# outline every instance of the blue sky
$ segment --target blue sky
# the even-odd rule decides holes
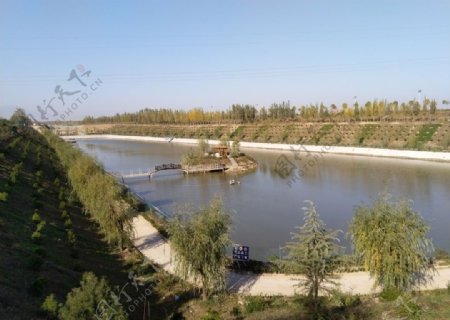
[[[87,91],[88,98],[82,101],[67,119],[80,119],[87,115],[105,115],[151,107],[223,109],[234,103],[250,103],[259,107],[286,100],[295,105],[320,102],[333,103],[352,102],[355,95],[360,102],[374,98],[405,101],[419,97],[417,90],[422,89],[422,95],[442,100],[450,97],[450,1],[387,0],[383,1],[266,1],[262,0],[224,1],[7,1],[0,0],[0,116],[8,116],[15,107],[21,106],[40,120],[36,107],[54,96],[53,107],[60,114],[73,103],[77,94],[64,96],[65,105],[56,97],[55,88],[59,84],[66,92]],[[87,86],[82,88],[75,80],[67,81],[71,70],[82,71],[81,65],[92,73],[82,78]],[[88,86],[97,78],[103,82],[93,92]]]

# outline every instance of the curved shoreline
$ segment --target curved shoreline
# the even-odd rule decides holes
[[[287,151],[296,151],[330,154],[372,157],[394,158],[403,159],[422,160],[444,162],[450,162],[450,152],[419,151],[411,150],[384,149],[378,148],[354,147],[311,145],[288,144],[270,143],[246,142],[242,141],[240,144],[241,148]],[[106,135],[87,135],[65,136],[60,137],[64,139],[87,140],[91,139],[132,141],[153,142],[163,142],[168,143],[170,138],[143,136],[135,136],[113,135],[108,134]],[[174,138],[169,142],[183,144],[197,144],[198,139]],[[219,144],[220,140],[207,140],[210,144],[215,145]]]
[[[253,296],[265,295],[268,296],[280,295],[285,296],[292,296],[303,292],[298,287],[299,280],[303,279],[301,275],[269,273],[259,274],[255,274],[250,272],[240,273],[228,271],[227,276],[227,287],[230,292],[235,293]],[[140,215],[133,219],[133,228],[135,233],[134,244],[137,249],[148,259],[159,267],[171,274],[176,275],[174,258],[176,254],[171,247],[170,242],[161,235],[154,226]],[[376,293],[380,291],[380,287],[374,287],[374,281],[369,272],[361,271],[362,272],[340,273],[336,273],[337,279],[335,279],[339,289],[347,293],[365,295]],[[450,278],[450,267],[445,266],[441,267],[437,267],[433,280],[424,285],[419,286],[419,290],[426,290],[445,289]]]

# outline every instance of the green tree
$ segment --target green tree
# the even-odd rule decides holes
[[[17,108],[10,118],[10,120],[13,124],[21,126],[30,126],[32,123],[28,116],[26,114],[24,110],[20,108]]]
[[[200,152],[202,156],[209,151],[209,144],[207,140],[203,139],[198,139],[198,146],[199,152]]]
[[[56,299],[54,294],[49,294],[51,295],[47,296],[45,300],[41,306],[41,308],[49,319],[57,319],[58,312],[59,308],[59,305]]]
[[[433,99],[432,101],[431,99],[430,106],[430,114],[434,114],[433,115],[436,113],[437,107],[437,102]]]
[[[360,207],[356,209],[356,213],[350,224],[349,229],[356,253],[362,258],[365,267],[375,279],[375,285],[379,285],[385,290],[395,289],[400,290],[409,290],[417,285],[427,282],[432,276],[428,255],[433,251],[433,246],[431,241],[427,236],[429,229],[420,215],[412,210],[408,201],[392,201],[390,195],[381,195],[374,203],[372,207]]]
[[[222,291],[226,289],[226,249],[231,243],[229,236],[231,222],[231,218],[229,214],[223,211],[221,201],[215,198],[208,207],[202,208],[199,212],[188,214],[178,214],[170,221],[168,230],[175,253],[176,271],[183,279],[201,283],[203,299],[207,299],[212,293]]]
[[[286,246],[287,255],[284,260],[279,261],[280,266],[285,270],[291,272],[304,274],[305,279],[300,281],[298,285],[306,290],[310,299],[313,303],[314,310],[317,315],[319,304],[319,289],[326,290],[325,283],[332,283],[333,273],[337,265],[338,253],[339,246],[337,246],[339,230],[332,231],[326,228],[324,223],[320,218],[312,201],[306,200],[307,206],[302,208],[304,212],[304,225],[297,227],[299,231],[292,234],[292,242],[288,242]]]
[[[194,165],[199,162],[199,158],[197,154],[192,150],[191,150],[184,154],[181,160],[181,164],[184,166],[189,166]]]
[[[106,280],[104,278],[98,279],[91,271],[83,274],[80,287],[74,288],[67,296],[65,304],[60,308],[59,315],[61,320],[86,319],[125,319],[127,318],[123,309],[119,304],[115,303],[114,294]]]
[[[240,144],[238,139],[237,139],[233,141],[231,149],[231,156],[234,157],[238,157],[240,153]]]

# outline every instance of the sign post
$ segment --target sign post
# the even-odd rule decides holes
[[[233,258],[234,260],[245,261],[249,261],[249,248],[248,246],[244,246],[239,244],[235,244],[233,247]]]

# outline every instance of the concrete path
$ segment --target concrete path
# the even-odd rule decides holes
[[[229,155],[228,158],[230,160],[231,164],[231,168],[234,169],[238,168],[238,164],[234,158]]]
[[[297,275],[275,274],[259,274],[229,272],[228,277],[228,287],[231,292],[240,293],[250,295],[279,295],[290,296],[300,292],[296,285],[301,277]],[[134,243],[137,249],[146,257],[161,268],[174,275],[175,273],[173,258],[174,253],[170,247],[170,243],[158,233],[158,231],[146,220],[141,215],[133,219],[135,234],[135,238]],[[343,273],[335,280],[342,291],[361,295],[374,293],[373,286],[373,279],[371,279],[368,272],[355,272],[351,273]],[[420,288],[422,290],[428,290],[442,288],[446,288],[450,280],[450,267],[438,268],[433,280],[428,286]]]

